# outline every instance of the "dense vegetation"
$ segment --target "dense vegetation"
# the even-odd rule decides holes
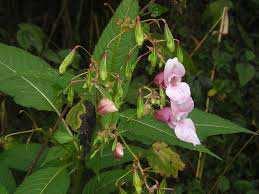
[[[0,1],[0,177],[0,194],[47,194],[144,193],[226,193],[259,194],[258,170],[259,156],[257,151],[259,147],[257,135],[259,122],[259,90],[258,41],[259,4],[258,0],[244,1],[219,0],[213,1],[157,0],[145,0],[97,1],[89,0],[71,1],[67,0],[57,1],[22,1]],[[182,81],[189,84],[195,107],[188,117],[194,122],[201,146],[178,136],[173,127],[162,122],[157,116],[157,111],[173,103],[171,97],[165,92],[169,87],[153,81],[157,74],[163,71],[168,59],[176,57],[185,67],[185,76],[181,75]]]

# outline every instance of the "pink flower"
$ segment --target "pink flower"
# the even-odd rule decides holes
[[[165,88],[164,81],[164,72],[162,72],[158,73],[155,77],[154,80],[153,80],[156,86]]]
[[[117,143],[113,153],[114,154],[114,158],[118,160],[122,158],[124,154],[123,148],[124,149],[122,144],[118,142]]]
[[[166,107],[160,110],[155,113],[155,118],[160,121],[167,123],[170,128],[174,129],[176,135],[180,140],[191,143],[194,145],[200,144],[200,141],[196,133],[195,127],[193,121],[187,118],[188,114],[192,111],[194,107],[194,103],[191,94],[190,88],[188,84],[184,82],[180,82],[185,73],[185,69],[183,65],[179,62],[177,58],[167,60],[165,67],[164,72],[161,72],[155,77],[154,81],[156,85],[163,86],[166,90],[166,94],[170,99],[171,107]]]
[[[169,122],[171,121],[173,114],[172,116],[172,111],[170,107],[165,107],[155,112],[155,115],[154,115],[157,120],[168,123]]]
[[[196,130],[193,121],[190,119],[183,119],[176,124],[175,129],[175,133],[177,137],[178,138],[183,141],[191,143],[195,146],[201,144],[199,139],[196,133]]]
[[[103,100],[102,98],[97,108],[97,112],[101,115],[106,115],[104,114],[115,112],[119,110],[115,107],[115,105],[112,101],[107,98],[103,98]]]
[[[173,117],[175,117],[175,120],[179,121],[180,120],[187,117],[189,113],[193,110],[194,106],[194,103],[191,97],[188,97],[185,102],[184,102],[180,104],[177,103],[173,101],[171,101],[171,106]]]
[[[171,84],[167,86],[166,90],[166,94],[170,99],[171,100],[176,103],[181,104],[188,100],[191,94],[190,88],[188,84],[184,82],[180,82],[175,85],[171,85]]]
[[[179,62],[177,58],[176,57],[172,59],[168,59],[165,66],[164,71],[164,82],[166,87],[168,87],[170,85],[174,85],[179,82],[180,82],[182,77],[183,77],[185,73],[185,69],[183,65]]]

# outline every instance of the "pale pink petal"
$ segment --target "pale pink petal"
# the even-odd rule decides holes
[[[103,98],[100,102],[97,108],[97,112],[101,115],[105,115],[105,114],[114,112],[118,111],[118,110],[113,102],[107,98]]]
[[[155,77],[153,81],[154,81],[155,85],[157,85],[159,87],[165,87],[164,82],[164,72],[159,72],[161,73],[158,73]]]
[[[177,137],[178,138],[183,141],[190,143],[192,143],[194,146],[197,145],[201,144],[199,139],[196,133],[195,127],[193,121],[190,119],[183,119],[176,124],[175,129],[175,133]]]
[[[176,57],[172,59],[168,59],[165,66],[164,71],[164,78],[165,86],[168,86],[170,83],[175,82],[180,82],[182,77],[183,77],[185,73],[185,69],[183,65],[179,62],[177,58]]]
[[[170,99],[170,100],[175,102],[179,104],[180,104],[186,101],[190,96],[191,95],[190,88],[188,84],[184,82],[180,82],[174,86],[173,85],[169,85],[166,89],[166,94]]]
[[[191,96],[187,98],[186,101],[180,104],[177,103],[173,101],[171,101],[171,106],[173,117],[175,117],[175,120],[179,121],[180,120],[187,117],[190,112],[192,111],[194,107],[194,103]]]
[[[155,115],[154,115],[157,120],[164,122],[166,122],[166,123],[170,121],[172,116],[172,112],[170,107],[165,107],[155,112]]]

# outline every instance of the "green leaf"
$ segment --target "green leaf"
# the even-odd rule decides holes
[[[130,153],[129,153],[128,149],[124,149],[124,153],[123,157],[119,160],[116,160],[113,155],[112,146],[113,145],[107,144],[102,151],[97,153],[94,157],[90,159],[90,158],[85,162],[87,167],[93,169],[97,174],[101,169],[120,165],[133,160],[134,159]],[[142,148],[134,146],[130,146],[131,150],[137,155],[141,155],[144,151]]]
[[[172,151],[170,147],[166,144],[162,142],[157,142],[152,145],[152,149],[149,153],[148,151],[147,157],[149,164],[153,169],[156,173],[160,173],[163,176],[169,177],[172,176],[175,178],[179,177],[178,176],[178,171],[182,171],[184,169],[185,165],[178,154],[176,152]]]
[[[123,0],[117,9],[115,13],[111,19],[109,23],[104,30],[95,48],[94,52],[93,57],[96,61],[100,62],[103,54],[107,50],[107,71],[117,72],[117,73],[121,71],[121,67],[126,64],[126,60],[128,59],[128,54],[130,50],[134,47],[135,43],[135,39],[134,32],[133,28],[124,28],[125,32],[121,34],[122,30],[117,23],[119,19],[124,20],[125,18],[129,18],[134,21],[139,11],[138,1],[134,0]],[[135,62],[137,51],[132,56],[129,61],[130,63]],[[113,41],[110,43],[111,40],[115,40]],[[108,45],[109,43],[109,47],[107,47]]]
[[[234,123],[226,119],[224,119],[214,114],[208,113],[205,112],[198,109],[194,109],[191,113],[190,116],[193,120],[195,124],[198,135],[201,140],[204,140],[211,136],[218,135],[226,134],[243,133],[248,133],[253,134],[253,132]]]
[[[83,103],[81,102],[78,103],[74,106],[71,108],[66,117],[66,121],[68,125],[73,129],[71,130],[77,131],[77,129],[79,129],[82,123],[82,121],[80,117],[81,117],[81,115],[86,113],[86,109]]]
[[[162,141],[168,144],[169,145],[174,145],[189,149],[207,153],[215,157],[220,158],[214,154],[209,150],[202,145],[194,146],[192,144],[188,143],[182,141],[177,138],[176,137],[172,129],[167,126],[167,124],[158,121],[150,115],[145,116],[140,119],[136,119],[136,110],[132,109],[129,109],[120,114],[121,119],[120,117],[119,129],[122,135],[126,137],[131,140],[138,141],[144,144],[150,145],[158,141]]]
[[[42,55],[48,60],[53,62],[57,64],[61,63],[61,57],[56,53],[52,50],[51,49],[47,49],[46,51],[45,49]]]
[[[216,0],[211,2],[206,9],[203,14],[203,20],[208,21],[209,21],[213,24],[216,23],[216,22],[222,15],[224,7],[227,7],[232,8],[233,6],[233,4],[231,0]]]
[[[236,71],[237,71],[241,87],[242,86],[246,85],[254,76],[255,74],[255,69],[252,65],[248,64],[238,63],[236,66]]]
[[[21,47],[22,47],[25,49],[29,49],[32,47],[36,49],[39,54],[42,51],[43,47],[43,40],[45,35],[44,34],[42,30],[37,26],[32,24],[26,23],[22,23],[20,24],[19,25],[19,30],[17,33],[17,40]]]
[[[2,194],[5,188],[9,193],[13,193],[16,187],[16,183],[14,178],[11,172],[8,167],[4,162],[0,161],[0,193]],[[1,193],[1,186],[3,191]]]
[[[114,170],[110,171],[99,174],[91,179],[85,186],[83,192],[83,194],[98,194],[96,193],[105,194],[103,193],[108,194],[116,190],[115,184],[118,179],[123,176],[126,172],[127,171],[121,170]]]
[[[58,168],[56,167],[50,167],[48,168],[42,169],[37,171],[25,179],[21,185],[19,186],[14,194],[63,194],[67,193],[68,187],[69,189],[70,179],[65,167]]]
[[[0,193],[3,194],[8,194],[8,192],[6,188],[2,185],[0,183]]]
[[[148,7],[149,12],[150,12],[152,17],[158,17],[167,12],[168,12],[169,9],[166,7],[156,3],[151,3]]]
[[[0,91],[1,91],[9,95],[13,96],[16,103],[26,107],[32,107],[41,110],[56,111],[61,104],[59,100],[60,91],[63,90],[68,83],[70,79],[70,75],[59,76],[59,74],[53,69],[43,60],[21,49],[14,47],[0,44]]]
[[[169,128],[167,124],[157,121],[154,117],[150,115],[146,116],[141,119],[136,119],[136,110],[130,109],[120,114],[121,120],[120,118],[119,128],[124,136],[132,140],[136,140],[145,144],[150,145],[157,141],[162,141],[170,145],[176,145],[185,148],[198,151],[207,153],[213,156],[218,157],[211,152],[206,148],[202,145],[196,146],[179,140],[174,134],[173,129]],[[210,136],[222,134],[243,133],[252,133],[252,132],[233,123],[216,115],[204,112],[197,109],[194,109],[190,115],[194,122],[196,127],[197,133],[200,139],[203,140]]]
[[[64,127],[64,125],[60,125],[58,130],[54,133],[53,137],[58,143],[63,144],[68,143],[73,141],[73,136],[69,135]]]
[[[68,145],[59,146],[55,146],[49,149],[44,160],[41,165],[41,167],[52,162],[56,162],[55,163],[64,161],[71,157],[72,153],[74,153],[73,147],[74,148],[72,144],[66,144]]]
[[[31,163],[36,156],[41,146],[40,144],[17,144],[8,149],[3,151],[0,155],[0,160],[3,160],[6,165],[10,168],[16,169],[17,170],[26,171],[29,167]],[[38,165],[40,165],[42,161],[42,160],[45,156],[47,149],[42,155],[38,163]]]
[[[219,179],[218,186],[219,190],[224,193],[225,192],[229,190],[230,188],[230,183],[229,179],[224,176],[221,176]]]

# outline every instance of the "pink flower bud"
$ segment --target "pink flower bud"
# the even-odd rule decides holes
[[[106,115],[104,114],[115,112],[119,110],[115,107],[115,105],[112,101],[107,98],[103,98],[100,102],[97,108],[97,112],[101,115]]]
[[[162,72],[158,73],[155,77],[154,80],[153,80],[156,86],[165,88],[164,81],[164,72]]]
[[[114,158],[118,160],[119,160],[123,157],[124,153],[123,149],[124,149],[122,144],[118,142],[117,143],[115,148],[114,151],[113,155],[114,153]]]
[[[155,112],[155,115],[154,115],[157,120],[168,123],[168,121],[169,123],[172,117],[172,112],[170,107],[165,107]]]

